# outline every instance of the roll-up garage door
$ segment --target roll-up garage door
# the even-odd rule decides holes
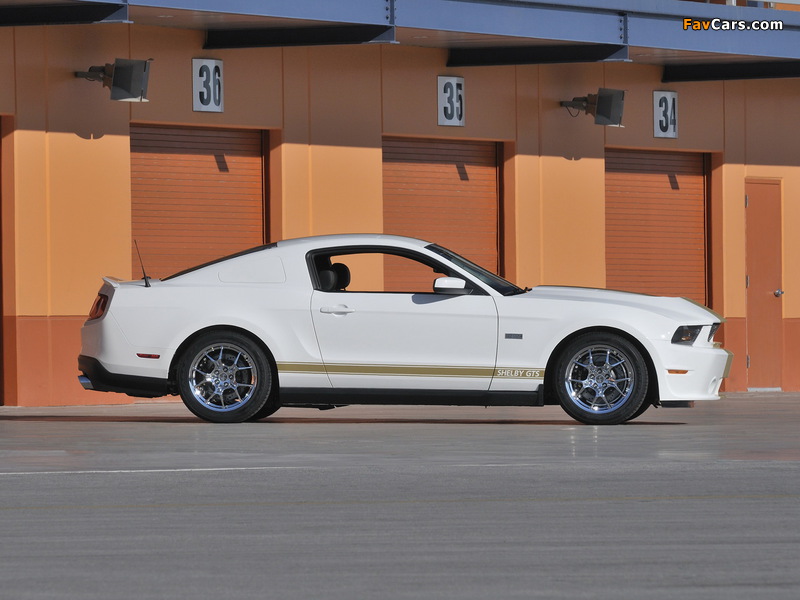
[[[384,233],[425,239],[451,249],[493,272],[498,272],[498,150],[495,142],[385,138],[383,144],[383,175]],[[400,284],[386,281],[387,289],[403,289]]]
[[[706,183],[704,154],[694,153],[606,150],[606,244],[607,288],[661,295],[686,297],[707,304],[706,231]]]
[[[262,131],[165,127],[137,125],[131,127],[132,226],[132,236],[138,243],[148,274],[154,277],[163,277],[189,267],[264,243],[265,203],[263,135]],[[133,274],[140,273],[138,256],[133,248]]]

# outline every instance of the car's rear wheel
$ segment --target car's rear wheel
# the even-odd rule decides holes
[[[610,425],[622,423],[633,418],[640,410],[645,400],[648,386],[648,375],[645,359],[637,348],[623,337],[612,333],[596,332],[581,335],[568,344],[558,358],[556,365],[556,391],[562,408],[575,419],[583,423],[597,425],[606,424]]]
[[[204,333],[186,348],[179,360],[176,373],[180,395],[187,408],[200,418],[213,422],[230,423],[265,417],[277,408],[274,404],[274,380],[271,362],[260,347],[245,335],[231,331]]]

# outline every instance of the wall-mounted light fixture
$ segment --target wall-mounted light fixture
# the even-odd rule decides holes
[[[571,101],[561,101],[560,105],[567,108],[572,116],[576,116],[580,113],[572,114],[571,109],[576,109],[590,115],[595,116],[595,124],[603,125],[620,126],[622,121],[624,98],[624,90],[600,88],[597,94],[589,94],[583,97],[576,97]]]
[[[111,100],[134,102],[147,102],[147,93],[149,74],[149,63],[154,59],[142,60],[118,59],[112,64],[105,64],[105,66],[92,66],[86,71],[75,71],[75,77],[102,82],[104,87],[109,87],[111,91]]]

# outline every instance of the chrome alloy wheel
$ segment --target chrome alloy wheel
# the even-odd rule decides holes
[[[630,358],[618,348],[608,345],[596,344],[583,348],[571,358],[567,366],[564,382],[567,394],[573,403],[582,410],[598,414],[610,413],[628,402],[637,384],[633,367]]]
[[[220,412],[226,412],[238,409],[248,402],[254,395],[258,382],[258,369],[252,356],[244,349],[237,345],[229,343],[206,346],[194,356],[188,370],[188,386],[194,399],[205,408]]]

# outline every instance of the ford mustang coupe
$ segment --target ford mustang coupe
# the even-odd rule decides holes
[[[688,300],[595,289],[543,286],[524,290],[441,246],[415,239],[378,234],[322,236],[288,240],[255,248],[157,280],[122,281],[106,277],[82,331],[79,380],[85,388],[148,397],[179,394],[191,413],[212,422],[239,422],[264,418],[283,406],[326,408],[355,404],[423,404],[497,406],[537,406],[559,403],[572,418],[587,424],[619,424],[639,416],[652,405],[716,399],[733,356],[712,339],[723,318]]]

